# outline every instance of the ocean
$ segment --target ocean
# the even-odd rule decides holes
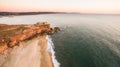
[[[46,21],[50,23],[53,27],[58,26],[56,27],[60,27],[61,31],[58,32],[53,35],[51,35],[53,43],[54,43],[55,59],[59,62],[60,66],[61,67],[120,67],[120,15],[106,15],[88,14],[43,14],[39,15],[32,15],[20,16],[8,17],[4,17],[0,18],[0,23],[11,24],[33,24],[40,21]]]

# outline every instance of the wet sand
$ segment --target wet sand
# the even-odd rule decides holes
[[[47,50],[47,45],[48,47],[47,43],[46,36],[41,36],[40,39],[39,44],[41,48],[40,47],[41,51],[40,49],[41,53],[41,66],[39,67],[53,67],[53,65],[51,55]]]

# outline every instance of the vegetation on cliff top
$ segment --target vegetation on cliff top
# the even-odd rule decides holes
[[[54,33],[60,30],[58,27],[53,28],[55,29],[51,28],[50,24],[46,22],[41,22],[43,23],[37,23],[33,25],[30,24],[26,25],[14,25],[0,24],[0,52],[8,48],[8,47],[12,47],[19,43],[19,42],[24,41],[30,39],[31,39],[39,34],[41,35],[46,34],[44,35],[48,34],[49,34],[49,35]]]
[[[0,38],[10,37],[15,36],[18,34],[22,34],[22,31],[29,28],[26,27],[21,25],[20,26],[16,25],[6,25],[4,26],[0,26]]]

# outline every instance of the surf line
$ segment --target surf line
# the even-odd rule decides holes
[[[51,37],[47,35],[46,38],[48,42],[48,44],[47,51],[51,53],[52,60],[54,67],[60,67],[60,64],[57,60],[55,54],[54,47],[55,49],[53,42],[52,43],[52,38]]]

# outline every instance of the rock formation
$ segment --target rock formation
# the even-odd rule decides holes
[[[14,46],[19,44],[19,42],[25,41],[33,38],[39,35],[52,34],[50,33],[54,34],[53,33],[58,31],[60,29],[58,28],[54,28],[56,29],[51,28],[50,24],[46,22],[39,22],[33,25],[29,24],[27,25],[12,25],[0,24],[0,53],[1,53],[8,48],[14,47]]]
[[[29,66],[29,67],[33,67],[33,66],[37,65],[35,67],[41,66],[39,67],[54,67],[53,64],[51,56],[51,53],[46,50],[47,48],[47,44],[46,35],[49,35],[59,31],[61,30],[58,27],[52,28],[49,23],[45,22],[39,22],[37,23],[32,25],[30,24],[24,25],[26,24],[18,25],[14,25],[0,24],[0,59],[1,63],[0,61],[0,66],[5,67],[26,67],[27,64]],[[33,52],[38,50],[36,49],[38,45],[33,43],[32,44],[32,40],[36,42],[34,39],[39,38],[38,40],[39,42],[40,53],[39,51],[37,54],[41,54],[35,58],[39,57],[41,59],[37,59],[40,60],[40,61],[40,64],[35,65],[37,64],[36,63],[37,60],[34,59],[35,63],[34,61],[35,64],[31,64],[29,65],[28,64],[32,62],[32,60],[30,59],[33,59],[35,55],[33,55]],[[31,45],[24,47],[21,46],[22,45],[20,44],[25,43],[24,45],[28,43],[30,42]],[[5,57],[6,56],[1,54],[5,54],[5,51],[9,51],[7,53],[8,53],[7,56],[9,57],[5,58]],[[15,60],[19,58],[21,58],[20,60],[22,61],[17,61]],[[26,59],[31,60],[31,61],[23,61]],[[22,52],[22,54],[18,53],[21,52]],[[32,46],[34,48],[31,48]],[[25,52],[29,51],[28,52],[28,53]],[[19,45],[20,45],[20,46],[16,46]],[[29,46],[30,48],[28,48]],[[24,48],[24,52],[23,50]],[[28,63],[26,62],[30,62]],[[32,49],[34,50],[31,50]],[[32,52],[29,52],[30,51]],[[15,62],[17,63],[14,63]],[[38,63],[39,63],[39,62],[37,62]]]

